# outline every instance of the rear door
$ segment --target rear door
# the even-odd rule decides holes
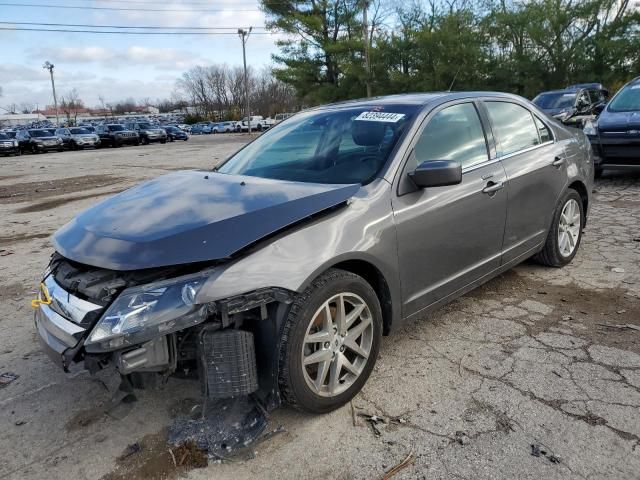
[[[477,104],[469,100],[440,107],[428,116],[409,149],[410,153],[400,179],[399,191],[392,201],[398,239],[398,253],[403,299],[403,315],[408,316],[440,301],[493,271],[499,267],[506,215],[506,192],[503,188],[506,178],[502,164],[489,156],[489,144],[480,117]],[[414,185],[404,189],[408,173],[414,170],[420,162],[429,160],[458,160],[463,166],[462,182],[457,185],[416,189]]]
[[[496,152],[506,172],[507,182],[508,208],[503,250],[503,264],[518,258],[524,259],[532,254],[535,248],[545,241],[555,207],[559,197],[565,186],[567,175],[566,153],[562,145],[554,140],[551,130],[544,121],[523,105],[514,102],[499,100],[486,100],[484,103],[496,143]]]

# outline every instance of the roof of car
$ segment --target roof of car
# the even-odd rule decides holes
[[[426,105],[432,103],[437,100],[454,100],[464,98],[487,97],[522,99],[522,97],[508,93],[484,91],[458,92],[454,91],[446,91],[442,92],[411,93],[372,97],[345,101],[322,105],[316,108],[349,107],[354,107],[364,105],[389,105],[393,104],[418,105]]]
[[[538,95],[547,94],[571,94],[578,93],[576,92],[580,89],[567,88],[563,89],[553,90],[540,92]]]

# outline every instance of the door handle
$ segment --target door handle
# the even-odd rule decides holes
[[[563,157],[557,156],[552,163],[553,166],[557,168],[561,167],[564,164],[565,160]]]
[[[500,181],[501,182],[489,182],[486,187],[482,190],[483,193],[488,194],[493,194],[504,187],[504,183]]]

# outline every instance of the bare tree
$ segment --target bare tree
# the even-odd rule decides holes
[[[80,98],[77,89],[74,88],[61,97],[60,106],[61,110],[63,111],[67,118],[67,122],[70,123],[76,124],[77,120],[78,110],[84,108],[84,103]],[[73,122],[70,121],[73,116]]]
[[[20,112],[24,114],[28,114],[32,112],[35,108],[33,103],[27,102],[25,101],[20,104]]]

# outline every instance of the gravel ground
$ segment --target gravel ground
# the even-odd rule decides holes
[[[637,479],[640,468],[640,331],[626,325],[640,327],[640,174],[609,174],[597,182],[594,203],[580,252],[569,267],[554,271],[527,262],[430,316],[411,323],[383,341],[379,361],[367,385],[351,404],[329,415],[311,417],[284,407],[271,415],[270,428],[283,426],[285,430],[225,463],[211,463],[204,469],[192,451],[176,452],[177,469],[164,443],[164,428],[198,393],[197,384],[173,379],[160,391],[144,391],[135,404],[104,413],[109,396],[103,384],[84,373],[64,374],[38,349],[29,302],[52,249],[47,237],[77,213],[100,198],[167,171],[188,168],[210,168],[246,142],[247,135],[211,135],[175,144],[0,158],[0,373],[12,372],[20,377],[0,389],[0,452],[0,479],[169,478],[382,478],[387,471],[407,458],[407,464],[394,479],[585,478]],[[142,451],[123,458],[129,444],[140,443]]]

